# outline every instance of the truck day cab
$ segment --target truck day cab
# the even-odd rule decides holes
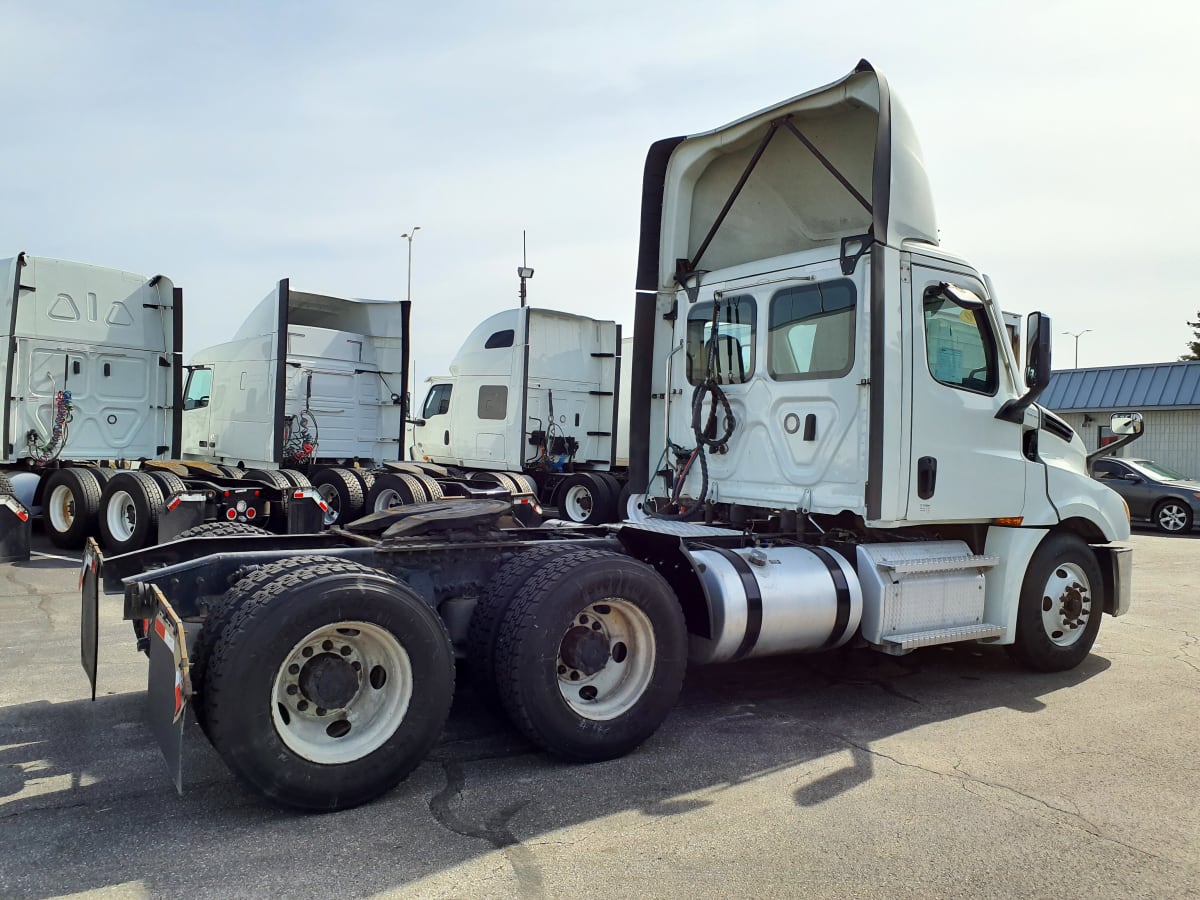
[[[566,759],[590,762],[626,754],[655,732],[675,701],[688,665],[855,644],[892,654],[965,639],[1009,646],[1018,662],[1039,671],[1073,668],[1089,653],[1104,614],[1122,615],[1131,595],[1127,516],[1118,495],[1088,477],[1081,438],[1033,400],[1049,376],[1049,319],[1032,315],[1026,373],[1018,367],[996,303],[978,271],[937,245],[933,205],[912,124],[884,78],[864,62],[843,79],[716,130],[653,144],[646,163],[630,403],[630,482],[642,497],[642,519],[606,527],[501,529],[505,502],[465,499],[392,510],[316,536],[213,537],[187,540],[106,560],[92,547],[83,569],[83,659],[94,688],[98,589],[123,594],[125,616],[143,624],[150,657],[150,718],[179,785],[182,741],[192,715],[240,781],[275,803],[306,809],[337,809],[367,801],[402,781],[437,741],[453,695],[456,653],[532,742]],[[1134,415],[1113,419],[1114,432],[1134,434],[1141,423]]]

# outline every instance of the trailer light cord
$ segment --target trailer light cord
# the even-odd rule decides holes
[[[53,423],[51,435],[46,443],[39,442],[36,431],[30,431],[27,440],[31,455],[36,465],[44,465],[55,460],[61,453],[68,440],[69,424],[72,420],[72,393],[69,389],[55,392]]]
[[[685,460],[675,476],[666,510],[648,509],[652,517],[671,520],[681,520],[693,518],[701,511],[708,497],[709,483],[706,448],[722,454],[737,425],[727,397],[720,385],[719,373],[718,328],[720,321],[720,302],[714,300],[707,355],[705,380],[696,386],[693,392],[691,408],[691,426],[696,445],[690,450],[668,440],[668,448],[675,453],[677,460]],[[700,469],[700,489],[695,499],[689,504],[681,503],[681,496],[687,477],[698,460]],[[724,427],[721,434],[717,434],[718,405],[724,412]],[[740,320],[731,300],[726,302],[728,311]],[[709,399],[708,417],[702,423],[705,399]]]
[[[314,455],[319,444],[319,429],[317,420],[311,409],[305,408],[296,417],[290,417],[285,421],[284,436],[283,461],[291,464],[299,463]]]

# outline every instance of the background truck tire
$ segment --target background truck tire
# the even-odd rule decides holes
[[[15,497],[17,492],[13,488],[12,479],[7,476],[4,472],[0,472],[0,497]]]
[[[503,564],[491,581],[473,611],[468,628],[466,665],[478,692],[489,701],[499,701],[496,685],[495,654],[496,639],[502,619],[515,598],[534,573],[551,559],[572,551],[572,546],[564,542],[524,550]],[[611,555],[607,550],[577,550],[576,555],[588,553]]]
[[[62,468],[50,475],[42,494],[42,519],[47,537],[55,546],[65,549],[77,549],[83,546],[88,536],[95,531],[96,522],[101,502],[101,485],[93,471],[85,468]]]
[[[604,760],[628,753],[650,736],[666,718],[680,691],[687,662],[687,636],[682,612],[666,581],[648,565],[614,553],[593,553],[565,553],[544,564],[524,585],[503,617],[496,642],[495,663],[498,690],[506,711],[520,731],[543,748],[565,759],[586,762]]]
[[[150,469],[146,472],[158,483],[164,497],[164,501],[173,494],[186,491],[186,485],[180,477],[173,473],[165,470],[154,469]]]
[[[422,503],[428,500],[424,487],[414,476],[402,473],[384,472],[376,475],[367,496],[366,513],[385,511],[390,508],[416,503]]]
[[[240,476],[242,481],[260,483],[273,488],[279,499],[272,498],[269,503],[268,525],[270,529],[279,533],[287,533],[290,499],[293,486],[290,479],[277,470],[268,470],[250,469]]]
[[[283,469],[279,471],[291,484],[294,488],[310,488],[314,486],[306,475],[296,470]]]
[[[1015,641],[1009,648],[1011,655],[1025,667],[1042,672],[1064,671],[1079,665],[1088,655],[1097,635],[1105,603],[1101,572],[1094,554],[1083,539],[1073,533],[1055,532],[1045,537],[1033,555],[1022,586],[1018,610]]]
[[[158,482],[146,471],[123,471],[118,473],[105,485],[100,498],[99,531],[104,548],[113,553],[129,552],[156,543],[158,522],[164,507],[163,494]]]
[[[294,558],[265,566],[253,575],[259,586],[226,623],[207,663],[206,727],[215,747],[240,781],[272,802],[305,810],[341,810],[369,801],[397,785],[424,758],[439,737],[450,708],[454,687],[454,659],[449,637],[439,617],[416,593],[379,570],[326,557],[300,562]]]
[[[576,473],[563,480],[555,494],[555,503],[558,509],[560,518],[581,524],[594,525],[612,521],[614,516],[616,500],[606,480],[593,473]]]
[[[223,521],[215,521],[200,524],[187,529],[179,534],[176,539],[199,537],[260,536],[271,534],[268,530],[248,523]]]
[[[363,517],[365,500],[363,482],[354,472],[343,468],[326,468],[315,473],[312,480],[315,488],[329,507],[325,514],[325,525],[344,524]]]

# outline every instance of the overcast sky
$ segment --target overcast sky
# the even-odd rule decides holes
[[[1094,329],[1079,341],[1080,366],[1165,361],[1184,353],[1200,303],[1186,228],[1200,201],[1196,81],[1187,62],[1196,56],[1200,6],[1179,2],[824,3],[739,1],[561,3],[107,3],[1,3],[7,37],[0,72],[8,109],[0,153],[0,257],[20,251],[169,276],[185,289],[187,354],[230,337],[247,309],[284,276],[297,288],[346,296],[402,298],[406,290],[406,230],[420,225],[413,247],[414,352],[420,379],[444,371],[458,343],[477,320],[516,303],[522,228],[528,231],[531,303],[632,323],[641,175],[646,150],[655,139],[707,130],[843,75],[864,56],[883,72],[908,107],[923,142],[944,244],[992,276],[1004,308],[1023,313],[1039,309],[1054,316],[1056,369],[1073,365],[1074,339],[1059,333]]]

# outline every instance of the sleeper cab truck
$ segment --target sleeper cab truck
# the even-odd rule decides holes
[[[1104,614],[1122,615],[1131,601],[1128,515],[1118,495],[1088,477],[1081,438],[1033,400],[1049,376],[1049,321],[1031,315],[1026,366],[1020,371],[994,299],[974,268],[938,246],[932,203],[913,126],[884,78],[864,62],[843,79],[711,132],[656,143],[645,171],[630,408],[630,480],[641,496],[642,518],[616,525],[501,530],[504,502],[470,499],[401,507],[317,536],[196,538],[110,559],[91,548],[83,566],[83,661],[94,688],[98,589],[124,595],[125,617],[142,622],[150,657],[150,714],[177,785],[182,784],[182,741],[193,719],[244,785],[277,803],[304,809],[337,809],[368,800],[402,781],[435,744],[453,699],[456,654],[531,742],[565,759],[587,762],[626,754],[655,732],[675,701],[689,661],[720,662],[853,645],[893,655],[964,640],[1006,646],[1018,662],[1037,671],[1068,670],[1087,657]],[[1141,429],[1138,415],[1114,416],[1113,430],[1131,438]]]
[[[451,363],[449,376],[432,378],[419,417],[413,420],[411,458],[417,463],[442,465],[454,479],[496,484],[535,496],[541,505],[554,507],[561,519],[578,524],[602,524],[623,517],[628,459],[628,397],[621,380],[628,381],[631,339],[622,340],[619,324],[556,310],[521,307],[492,315],[472,330]]]
[[[441,499],[440,468],[403,462],[409,351],[410,302],[344,298],[296,290],[285,278],[252,310],[230,341],[201,350],[189,360],[183,399],[181,454],[184,460],[229,468],[286,490],[287,486],[312,487],[318,495],[325,525],[340,525],[363,516],[370,499],[382,507]]]
[[[296,490],[241,479],[246,472],[180,457],[183,404],[181,398],[182,291],[163,276],[150,277],[79,263],[21,255],[0,263],[7,277],[0,314],[0,340],[7,351],[0,357],[0,377],[5,385],[0,465],[7,487],[26,509],[38,512],[48,538],[60,548],[80,548],[88,537],[97,536],[112,553],[134,549],[174,535],[208,519],[273,525],[287,531],[289,500],[297,508],[293,531],[319,529],[321,518],[294,501]],[[317,496],[309,490],[300,492],[315,509]]]

